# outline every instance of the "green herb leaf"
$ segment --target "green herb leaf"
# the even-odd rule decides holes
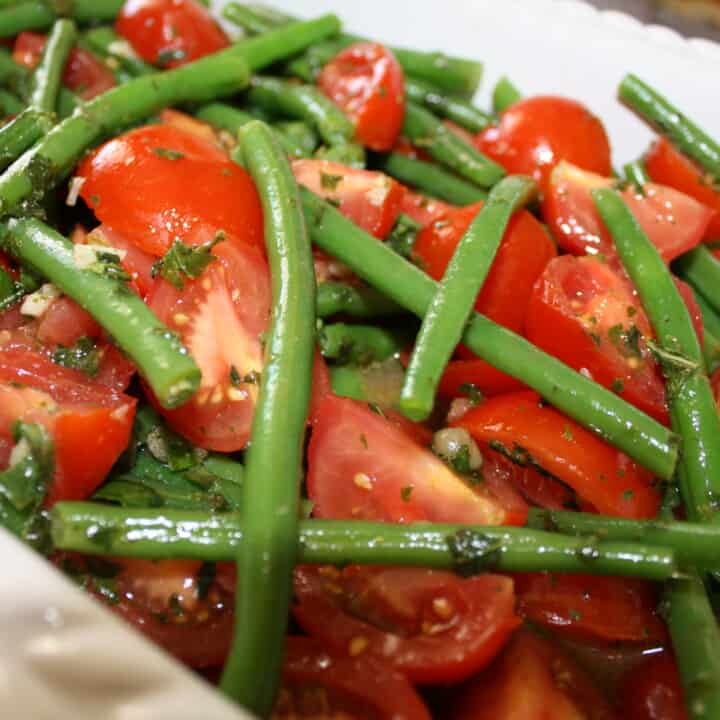
[[[499,539],[490,538],[482,533],[474,530],[465,529],[460,530],[446,538],[449,550],[453,558],[455,572],[463,577],[467,577],[485,572],[495,567],[500,560],[502,543]]]
[[[217,259],[211,251],[215,245],[225,239],[224,233],[218,232],[214,239],[197,246],[186,245],[179,238],[175,240],[170,248],[162,258],[153,264],[151,272],[152,277],[160,276],[177,288],[182,289],[187,278],[198,278],[210,263]]]
[[[182,159],[186,156],[182,152],[175,150],[159,147],[153,148],[153,153],[162,158],[170,160],[177,160]]]
[[[101,359],[101,355],[94,342],[89,337],[82,337],[72,347],[67,347],[59,346],[52,355],[53,362],[64,367],[80,370],[90,377],[94,377],[98,374]]]
[[[398,217],[386,241],[393,251],[405,258],[410,258],[418,234],[422,228],[422,225],[406,214],[401,213]]]

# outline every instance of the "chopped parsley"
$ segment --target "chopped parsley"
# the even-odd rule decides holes
[[[52,358],[53,362],[64,367],[80,370],[90,377],[94,377],[98,374],[101,358],[101,354],[93,341],[88,337],[81,337],[73,346],[69,347],[59,346],[53,354]]]
[[[475,405],[479,404],[483,399],[483,395],[476,385],[472,383],[463,383],[458,388],[459,393],[466,395],[472,404]]]
[[[405,258],[410,258],[418,233],[422,229],[422,225],[402,212],[398,217],[396,222],[387,239],[387,245],[395,252]]]
[[[321,188],[333,191],[337,189],[338,184],[343,180],[344,176],[342,175],[320,172],[320,178]]]
[[[211,251],[215,245],[225,239],[224,232],[218,232],[213,239],[200,245],[194,246],[187,245],[177,237],[170,248],[160,260],[153,264],[151,272],[152,277],[160,276],[178,289],[182,289],[187,278],[195,279],[200,276],[210,263],[217,259]]]
[[[182,152],[170,149],[159,147],[157,147],[152,150],[156,155],[162,158],[170,160],[177,160],[182,159],[186,156]]]
[[[411,496],[414,486],[410,485],[401,488],[400,493],[402,501],[408,502],[410,500]]]
[[[624,381],[620,378],[615,378],[612,382],[611,389],[618,394],[623,392],[624,388]]]

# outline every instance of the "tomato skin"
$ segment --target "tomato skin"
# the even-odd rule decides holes
[[[623,710],[626,717],[636,720],[688,720],[681,682],[676,662],[671,652],[667,651],[649,656],[625,677],[621,693]]]
[[[48,344],[70,346],[74,344],[82,337],[95,338],[99,337],[102,331],[100,327],[93,318],[70,298],[63,296],[53,301],[51,305],[40,319],[37,328],[37,337],[40,342]]]
[[[314,515],[321,518],[344,519],[359,519],[405,523],[420,521],[441,522],[462,522],[480,524],[524,524],[527,514],[527,506],[518,495],[509,502],[487,483],[471,488],[430,451],[422,447],[403,429],[369,409],[367,405],[350,399],[328,396],[321,405],[309,446],[307,483],[308,495],[314,503]]]
[[[141,58],[147,62],[169,68],[177,67],[229,46],[229,39],[204,6],[194,0],[126,0],[115,24],[116,31],[126,39]]]
[[[525,385],[518,380],[498,370],[482,359],[468,360],[462,359],[449,362],[440,381],[439,388],[440,394],[447,398],[452,398],[468,394],[468,388],[463,386],[473,386],[484,395],[490,396],[525,389]]]
[[[584,105],[571,99],[555,96],[534,96],[516,102],[501,115],[499,126],[486,128],[476,136],[476,144],[481,151],[504,166],[509,173],[531,175],[545,190],[550,172],[563,159],[587,170],[607,176],[611,175],[610,149],[608,138],[602,123]]]
[[[708,226],[705,238],[711,240],[720,238],[720,194],[705,177],[692,161],[679,153],[665,137],[658,137],[644,158],[646,171],[653,181],[673,188],[695,199],[716,212]]]
[[[582,170],[564,161],[552,171],[543,203],[542,213],[562,249],[576,255],[599,253],[612,258],[616,253],[612,237],[596,210],[591,194],[592,189],[615,186],[615,180]],[[667,262],[696,246],[702,240],[713,217],[713,211],[703,206],[689,196],[665,186],[648,183],[640,192],[630,185],[621,191],[621,195],[645,232]]]
[[[349,720],[431,720],[430,714],[415,690],[405,677],[380,660],[365,654],[351,657],[344,653],[330,653],[321,643],[309,637],[289,636],[286,641],[282,687],[272,716],[273,720],[298,720],[302,718],[343,718]]]
[[[528,212],[523,211],[514,215],[510,222],[475,305],[477,311],[498,323],[520,334],[523,329],[526,310],[534,282],[550,259],[556,255],[554,244],[542,227]],[[436,280],[441,279],[458,243],[482,206],[481,202],[452,211],[436,222],[425,227],[418,235],[413,251],[423,269]]]
[[[469,411],[452,425],[466,428],[477,442],[488,443],[492,441],[500,442],[511,451],[516,444],[526,449],[541,467],[574,489],[580,498],[590,503],[601,513],[622,517],[647,518],[656,516],[659,505],[659,495],[650,482],[650,474],[635,464],[630,459],[552,408],[541,405],[539,396],[533,392],[519,392],[487,399]]]
[[[223,231],[231,242],[263,247],[263,221],[260,200],[251,177],[214,145],[197,136],[170,125],[147,125],[128,132],[105,143],[83,160],[75,174],[85,179],[80,194],[99,220],[132,242],[143,251],[154,256],[162,256],[177,237],[192,245],[210,241],[218,231]]]
[[[457,207],[444,202],[406,189],[401,204],[401,212],[406,214],[414,220],[424,227],[452,213]]]
[[[110,89],[116,85],[115,78],[111,70],[86,50],[75,46],[70,52],[63,75],[63,82],[65,86],[80,96],[83,100],[88,100]],[[31,32],[22,32],[16,38],[13,50],[13,59],[18,63],[30,69],[34,68],[40,60],[46,41],[46,36]]]
[[[668,642],[667,630],[655,611],[657,600],[655,592],[649,584],[633,579],[575,574],[525,573],[515,575],[519,614],[531,622],[547,627],[558,633],[581,640],[612,642],[633,642],[659,645]]]
[[[414,568],[379,568],[351,566],[339,571],[331,567],[322,568],[303,566],[296,569],[294,589],[297,602],[292,612],[304,630],[338,652],[347,652],[356,637],[368,642],[363,652],[381,657],[415,683],[427,684],[448,683],[463,680],[487,665],[500,650],[519,622],[514,613],[513,581],[506,577],[488,574],[462,579],[452,573]]]
[[[324,66],[317,80],[318,87],[352,119],[356,127],[356,139],[369,148],[376,151],[389,151],[399,137],[404,115],[404,77],[402,69],[392,52],[382,45],[370,42],[358,42],[346,48]]]
[[[313,159],[293,160],[292,167],[295,178],[298,183],[324,198],[335,202],[341,213],[367,232],[380,239],[384,238],[390,231],[394,225],[400,212],[404,189],[397,181],[380,172],[355,169],[332,161]]]

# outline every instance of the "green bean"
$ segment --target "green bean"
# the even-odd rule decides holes
[[[30,106],[47,113],[55,112],[66,62],[77,38],[77,29],[74,22],[68,19],[60,19],[55,22],[46,42],[41,58],[32,76],[32,87],[29,99]]]
[[[30,0],[26,2],[18,2],[8,6],[0,7],[0,37],[8,37],[26,30],[44,30],[50,28],[55,20],[61,15],[69,15],[80,23],[104,21],[114,21],[123,4],[123,0],[74,0],[66,6],[71,12],[64,12],[65,4],[39,0]]]
[[[408,185],[438,199],[457,205],[467,205],[484,199],[488,196],[485,191],[445,170],[433,163],[422,161],[397,153],[392,153],[378,159],[378,168]]]
[[[475,133],[479,132],[492,124],[493,118],[468,101],[445,93],[426,83],[408,76],[405,80],[405,91],[407,99],[419,105],[423,106],[437,115],[452,121],[469,131]]]
[[[29,108],[21,112],[15,119],[0,128],[0,170],[4,170],[31,146],[52,128],[54,124],[53,116],[41,110]]]
[[[316,313],[318,317],[325,318],[339,314],[357,318],[369,318],[398,315],[405,313],[404,309],[373,289],[369,288],[362,288],[336,282],[323,282],[318,285],[316,303]]]
[[[650,180],[648,176],[642,160],[638,160],[633,162],[625,164],[623,167],[623,173],[626,180],[641,188],[645,186]]]
[[[141,59],[135,52],[130,44],[124,38],[120,36],[109,26],[101,26],[87,30],[82,37],[90,49],[106,59],[109,64],[115,64],[133,77],[137,77],[155,72],[155,68]]]
[[[705,299],[703,295],[693,288],[694,292],[694,297],[702,314],[704,339],[703,346],[703,351],[708,373],[712,374],[720,365],[720,317]]]
[[[502,167],[482,154],[481,152],[464,141],[442,123],[431,113],[412,102],[407,102],[403,129],[403,133],[414,145],[427,151],[435,160],[452,169],[460,175],[481,187],[490,187],[502,178],[506,172]]]
[[[507,76],[502,76],[496,84],[493,90],[492,97],[493,109],[496,114],[500,114],[509,108],[509,107],[522,99],[522,94],[516,86],[511,81]]]
[[[627,74],[621,83],[618,91],[620,99],[647,122],[668,138],[681,152],[699,164],[702,168],[715,177],[720,177],[720,145],[654,89],[632,74]]]
[[[413,50],[393,47],[392,50],[405,72],[410,76],[429,83],[437,88],[466,99],[472,98],[479,86],[483,72],[483,64],[477,61],[454,57],[437,52],[424,52]]]
[[[157,318],[142,300],[120,282],[90,269],[82,270],[74,262],[72,243],[37,219],[10,220],[8,231],[2,242],[3,248],[35,272],[47,278],[94,317],[100,325],[108,331],[118,346],[132,359],[162,405],[171,409],[186,402],[199,386],[200,371],[181,343]]]
[[[341,143],[329,146],[323,145],[316,152],[314,157],[342,164],[347,166],[361,169],[365,167],[365,151],[362,145],[354,143]]]
[[[618,575],[663,580],[678,574],[673,555],[667,548],[640,543],[601,541],[524,528],[419,523],[403,525],[357,521],[314,520],[299,522],[298,561],[304,563],[344,565],[349,564],[400,565],[480,573],[492,569],[508,572],[545,571]],[[89,553],[160,559],[192,559],[206,561],[222,561],[234,558],[246,540],[245,524],[239,521],[237,515],[184,511],[118,508],[86,502],[59,502],[51,511],[51,531],[54,544],[59,549]]]
[[[699,245],[683,255],[675,261],[674,266],[683,279],[692,285],[716,313],[720,314],[720,261],[714,257],[705,245]]]
[[[277,24],[268,21],[264,18],[256,15],[254,11],[238,3],[231,2],[224,6],[221,14],[224,19],[231,23],[240,27],[249,34],[254,35],[261,34],[268,31]]]
[[[274,129],[278,131],[284,137],[293,142],[296,147],[300,148],[303,156],[307,157],[311,156],[317,147],[318,143],[318,138],[316,133],[307,123],[300,121],[281,121],[273,123]]]
[[[240,129],[239,140],[245,163],[259,189],[265,220],[265,237],[272,278],[273,310],[259,395],[252,426],[252,442],[246,455],[241,514],[246,536],[239,550],[234,642],[220,683],[223,691],[262,717],[271,711],[281,667],[295,560],[303,446],[311,382],[315,328],[313,305],[315,286],[312,255],[297,188],[290,165],[268,126],[257,120]]]
[[[463,337],[463,343],[483,359],[498,369],[520,380],[534,389],[551,404],[626,453],[665,480],[672,476],[677,460],[677,440],[674,434],[614,394],[578,373],[525,340],[481,315],[474,314]],[[316,245],[346,264],[379,291],[420,317],[424,317],[437,284],[422,271],[367,234],[310,191],[300,190],[312,239]]]
[[[613,190],[604,188],[593,190],[593,198],[598,211],[612,235],[620,258],[635,286],[655,331],[659,347],[656,352],[666,379],[666,394],[673,428],[681,438],[681,462],[688,495],[685,499],[689,519],[710,519],[720,495],[720,420],[706,372],[701,348],[686,306],[664,261],[618,193]]]
[[[4,117],[20,114],[25,108],[24,103],[15,95],[11,92],[0,88],[0,114]]]
[[[506,177],[492,189],[487,200],[457,245],[425,315],[409,363],[400,401],[400,409],[408,417],[416,421],[425,420],[433,410],[438,383],[444,370],[462,336],[475,302],[490,269],[512,215],[536,195],[539,190],[532,179],[520,175]]]
[[[341,364],[354,363],[365,365],[371,362],[381,361],[398,353],[402,348],[402,344],[396,334],[384,328],[367,325],[351,325],[344,323],[335,323],[322,326],[318,333],[318,342],[323,357],[333,360]]]
[[[4,268],[0,267],[0,306],[15,295],[16,291],[15,283],[13,279],[10,275]]]

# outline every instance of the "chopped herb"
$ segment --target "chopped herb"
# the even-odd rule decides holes
[[[85,270],[123,282],[129,281],[131,278],[130,274],[122,267],[119,256],[114,252],[109,251],[105,252],[99,251],[95,253],[96,261],[84,269]]]
[[[410,501],[411,496],[414,486],[410,485],[402,487],[400,491],[401,499],[406,502]]]
[[[236,387],[241,384],[241,377],[235,365],[231,365],[229,375],[231,384]]]
[[[666,391],[669,398],[676,396],[689,377],[695,374],[701,368],[698,364],[681,353],[663,348],[652,341],[648,341],[648,347],[661,366],[666,380]]]
[[[101,358],[101,354],[93,341],[87,337],[81,337],[72,347],[67,347],[59,346],[53,354],[52,358],[53,362],[64,367],[80,370],[90,377],[94,377],[98,374]]]
[[[460,530],[446,538],[447,544],[454,561],[454,569],[460,576],[467,577],[482,573],[496,566],[500,558],[502,543],[500,539],[493,539],[475,530],[465,529]]]
[[[336,190],[339,183],[343,180],[344,176],[330,173],[320,172],[320,179],[321,187],[328,190],[332,191]]]
[[[490,440],[488,446],[493,450],[499,452],[515,464],[525,467],[531,467],[546,477],[555,477],[546,470],[545,470],[526,448],[514,443],[511,450],[501,442],[496,440]]]
[[[203,600],[207,595],[210,588],[214,582],[216,577],[216,566],[214,562],[204,562],[200,567],[196,576],[197,584],[197,589],[198,599]]]
[[[582,613],[577,610],[573,608],[570,608],[568,612],[569,616],[571,620],[577,622],[581,620],[583,616],[582,617]]]
[[[628,501],[632,500],[633,499],[635,494],[633,490],[629,489],[623,492],[623,500]]]
[[[174,48],[170,48],[168,49],[164,49],[158,52],[156,63],[159,67],[165,67],[171,63],[177,61],[182,61],[186,59],[186,53],[182,49]]]
[[[622,393],[624,389],[624,381],[620,378],[616,378],[612,381],[611,388],[615,393]]]
[[[217,258],[211,251],[215,245],[225,239],[224,232],[218,232],[213,239],[200,245],[194,246],[187,245],[177,237],[171,247],[160,260],[153,264],[151,272],[152,277],[160,276],[179,289],[183,289],[186,278],[198,278],[210,263]]]
[[[182,159],[186,156],[182,152],[170,149],[159,147],[155,147],[157,148],[153,148],[153,152],[158,156],[170,160],[177,160]]]
[[[564,439],[568,441],[572,441],[574,440],[574,436],[572,432],[572,430],[568,424],[566,424],[563,431],[562,435]]]
[[[633,306],[628,306],[627,309],[627,313],[628,317],[634,317],[637,313],[637,309]]]
[[[483,399],[483,395],[476,385],[472,383],[463,383],[458,388],[459,393],[467,395],[468,398],[473,405],[479,404]]]
[[[410,258],[418,233],[422,229],[422,225],[402,212],[398,217],[387,239],[387,245],[395,252],[405,258]]]
[[[600,336],[596,333],[590,332],[589,336],[595,345],[599,347],[601,344],[601,340]]]
[[[374,403],[368,403],[368,406],[371,411],[379,415],[384,418],[386,418],[386,416],[381,407]]]
[[[609,328],[608,333],[608,337],[612,344],[626,357],[642,357],[639,341],[642,336],[637,326],[633,324],[629,328],[625,329],[623,325],[619,323]]]
[[[365,449],[368,449],[368,443],[366,435],[362,432],[360,435],[360,442]]]

